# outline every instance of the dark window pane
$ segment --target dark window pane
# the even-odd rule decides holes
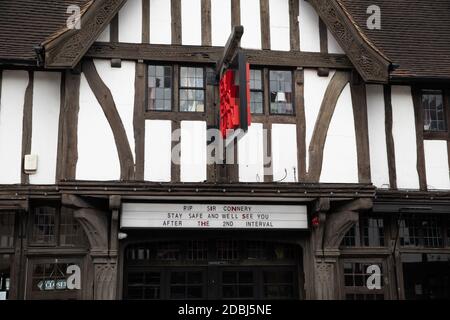
[[[73,209],[62,207],[61,211],[60,226],[60,246],[79,246],[83,247],[87,245],[87,240],[83,231],[82,227],[74,217],[73,213]]]
[[[250,97],[250,101],[251,113],[256,114],[262,114],[263,112],[263,91],[262,74],[262,70],[250,70],[250,90],[251,92]]]
[[[443,95],[442,91],[438,90],[422,90],[422,105],[424,116],[424,131],[447,131],[447,126],[444,110]]]
[[[35,244],[51,244],[55,242],[55,230],[56,208],[54,207],[45,206],[41,207],[34,207],[34,220],[32,232],[32,239]]]
[[[289,71],[270,71],[270,79],[271,113],[276,114],[293,114],[293,105],[292,82],[292,73]]]
[[[11,212],[12,213],[0,213],[0,248],[9,248],[13,247],[14,243],[14,228],[15,214]]]
[[[410,215],[402,218],[399,222],[400,245],[405,246],[415,246],[434,247],[438,248],[443,247],[444,244],[442,230],[441,232],[442,224],[442,220],[440,216],[436,215]]]
[[[171,93],[172,85],[172,66],[162,66],[148,65],[148,105],[147,109],[157,111],[167,111],[171,110],[172,97]]]

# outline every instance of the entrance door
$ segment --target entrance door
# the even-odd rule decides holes
[[[264,299],[298,299],[300,295],[299,286],[302,281],[301,263],[299,251],[294,245],[264,242],[244,241],[204,240],[188,240],[190,241],[161,242],[132,245],[125,250],[124,293],[124,299],[168,299],[181,300],[212,299],[241,300]]]

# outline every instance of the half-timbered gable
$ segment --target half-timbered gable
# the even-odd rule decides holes
[[[300,299],[396,299],[432,297],[433,283],[445,282],[450,257],[450,25],[448,0],[434,0],[431,7],[418,0],[106,0],[19,1],[2,0],[0,10],[0,297],[19,299],[181,299],[185,298]],[[65,278],[52,279],[52,269],[81,271],[81,284],[70,289]],[[386,280],[375,291],[348,279],[365,278],[374,269]],[[235,104],[239,109],[237,131],[223,135],[227,114]],[[422,267],[433,281],[427,282],[414,275]],[[444,284],[437,297],[448,297],[450,284]],[[433,265],[423,256],[437,254],[440,262]],[[234,72],[230,87],[225,81],[229,70]],[[151,272],[154,284],[142,286]],[[190,276],[200,279],[193,285],[185,282]],[[248,288],[240,297],[239,286]],[[13,283],[6,289],[3,278]],[[238,283],[246,275],[249,283]]]

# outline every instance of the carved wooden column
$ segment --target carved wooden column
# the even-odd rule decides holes
[[[74,216],[84,229],[90,244],[90,255],[94,270],[94,295],[93,300],[112,300],[116,299],[117,278],[117,254],[118,242],[117,238],[118,226],[118,212],[120,205],[120,197],[111,196],[109,200],[109,209],[112,211],[111,218],[107,209],[105,209],[105,204],[95,203],[74,195],[63,194],[62,199],[63,205],[74,208]]]
[[[338,267],[338,261],[340,253],[339,246],[343,238],[347,232],[358,220],[358,214],[359,210],[366,210],[371,208],[373,204],[371,199],[359,199],[348,202],[332,210],[329,199],[319,199],[316,205],[315,214],[316,221],[313,232],[314,261],[315,283],[315,289],[316,299],[321,300],[332,300],[339,299],[340,287],[340,273]]]

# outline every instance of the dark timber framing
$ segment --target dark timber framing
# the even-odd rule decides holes
[[[77,146],[78,136],[78,122],[80,90],[80,82],[81,78],[80,74],[74,73],[70,71],[66,71],[62,80],[62,85],[64,88],[64,93],[61,107],[60,118],[60,125],[59,138],[58,153],[59,155],[57,180],[74,180],[76,177],[76,168],[78,157],[78,150]]]
[[[142,20],[142,43],[150,43],[150,0],[142,0],[142,15],[143,13]]]
[[[110,125],[116,144],[121,170],[121,180],[134,180],[134,163],[133,156],[123,123],[118,112],[112,95],[109,89],[102,80],[96,69],[93,61],[89,60],[85,60],[83,63],[82,69],[90,86],[100,105]]]
[[[201,19],[202,45],[205,46],[211,46],[212,39],[211,28],[211,0],[201,0]]]
[[[421,100],[420,88],[413,86],[412,89],[412,95],[414,107],[415,123],[416,140],[417,150],[417,170],[419,179],[420,191],[427,191],[427,184],[426,173],[425,160],[424,141],[424,137],[423,112]]]
[[[34,72],[29,70],[29,81],[25,93],[23,112],[23,124],[22,129],[23,133],[22,140],[22,161],[21,184],[29,184],[29,177],[24,171],[24,161],[25,155],[31,154],[32,136],[32,124],[33,102],[34,78]]]
[[[271,45],[270,36],[270,17],[269,0],[260,0],[260,10],[261,32],[261,45],[263,50],[270,50]]]
[[[338,100],[343,90],[350,80],[349,72],[341,71],[337,71],[331,80],[326,90],[316,122],[313,134],[309,148],[309,168],[307,176],[307,181],[311,182],[315,182],[319,181],[322,169],[323,159],[323,153],[330,123]]]
[[[144,114],[146,99],[146,77],[147,73],[146,71],[147,65],[142,62],[138,62],[136,65],[135,86],[135,93],[134,110],[133,121],[135,145],[136,166],[135,167],[135,180],[144,180],[145,147],[145,119]]]
[[[171,2],[171,25],[172,44],[175,45],[181,45],[182,41],[182,36],[181,15],[181,0],[170,0]]]
[[[141,60],[184,63],[198,63],[215,64],[222,56],[224,51],[224,47],[195,46],[181,46],[142,44],[110,43],[95,43],[87,53],[85,57],[94,58],[132,60]],[[318,68],[343,69],[352,70],[353,66],[349,59],[343,54],[329,54],[289,51],[291,52],[268,50],[243,50],[245,53],[250,64],[260,66],[299,67]]]
[[[368,124],[367,110],[366,89],[365,84],[357,73],[353,71],[352,75],[351,88],[351,92],[353,104],[353,113],[354,117],[358,164],[358,174],[360,183],[371,183],[370,151],[369,147]]]
[[[304,99],[304,71],[302,68],[298,68],[294,73],[294,87],[295,103],[297,122],[297,140],[298,152],[297,156],[298,162],[298,173],[299,181],[305,181],[307,176],[306,163],[306,121]]]
[[[386,140],[388,161],[388,165],[390,186],[391,189],[397,189],[396,161],[395,158],[395,149],[393,135],[393,127],[392,108],[391,87],[385,84],[384,89],[385,115],[385,120]]]
[[[117,13],[111,21],[110,26],[110,42],[113,43],[118,43],[119,41],[119,16]]]
[[[291,51],[299,51],[300,49],[300,38],[299,23],[298,19],[299,15],[299,1],[302,1],[300,0],[289,0],[289,6],[290,28],[290,45]]]
[[[231,0],[231,27],[236,26],[241,24],[240,4],[240,0]]]

